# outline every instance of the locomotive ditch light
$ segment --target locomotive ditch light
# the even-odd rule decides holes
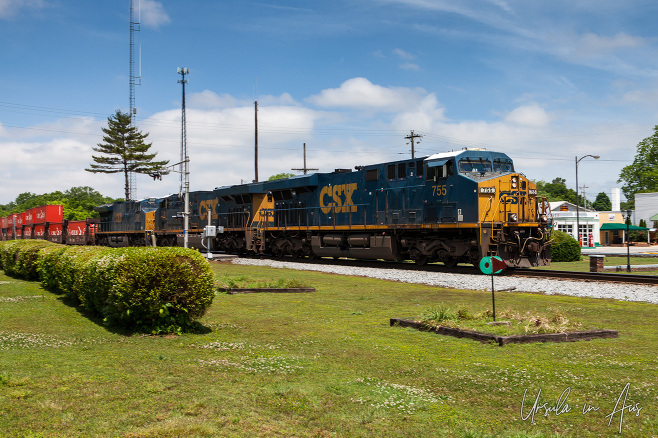
[[[517,214],[515,213],[509,213],[508,217],[508,221],[511,222],[517,222],[518,218]]]

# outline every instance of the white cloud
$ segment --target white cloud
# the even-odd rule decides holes
[[[578,37],[575,42],[574,55],[588,56],[613,52],[618,50],[625,49],[634,48],[646,45],[646,40],[643,38],[630,36],[622,32],[612,37],[597,35],[593,33],[587,33]]]
[[[417,71],[421,69],[420,68],[418,64],[412,63],[407,62],[407,63],[400,64],[400,68],[404,70],[413,70]]]
[[[415,56],[401,49],[398,48],[393,50],[393,54],[403,59],[407,60],[411,60],[415,59]]]
[[[341,84],[340,88],[325,89],[318,95],[311,96],[308,101],[313,104],[321,107],[338,108],[371,109],[377,109],[381,111],[395,112],[415,107],[426,95],[426,91],[419,88],[413,89],[402,87],[385,87],[374,84],[365,78],[360,77],[347,80]]]
[[[508,113],[505,119],[506,122],[510,122],[519,125],[530,127],[546,127],[550,122],[550,117],[543,108],[536,104],[530,104],[528,105],[520,106]]]
[[[0,0],[0,18],[8,18],[12,16],[18,12],[22,8],[39,9],[43,8],[47,4],[42,0]]]
[[[161,25],[171,23],[171,19],[164,9],[162,3],[154,0],[140,0],[140,9],[141,14],[140,19],[141,24],[152,27],[158,27]]]
[[[205,108],[219,108],[236,106],[238,102],[234,97],[227,94],[218,95],[218,94],[209,90],[205,90],[201,92],[190,94],[187,98],[190,107]]]
[[[431,94],[424,97],[415,108],[402,112],[394,117],[392,124],[395,128],[401,131],[416,130],[431,131],[436,127],[438,123],[445,121],[444,112],[444,108],[440,107],[435,95]]]
[[[573,156],[597,152],[603,159],[582,169],[582,179],[597,193],[614,184],[606,181],[619,173],[620,163],[614,159],[630,159],[638,141],[650,134],[650,129],[638,135],[638,128],[623,125],[601,126],[578,122],[571,126],[571,117],[549,112],[538,102],[525,103],[497,116],[494,120],[448,120],[445,109],[435,94],[419,89],[380,86],[362,78],[352,78],[336,88],[323,90],[306,101],[324,108],[320,111],[296,102],[288,93],[259,100],[259,180],[277,173],[289,172],[302,166],[302,144],[307,143],[308,166],[320,168],[320,172],[399,159],[407,154],[404,137],[412,130],[424,136],[416,151],[418,156],[464,147],[482,147],[507,153],[515,160],[518,169],[534,179],[551,180],[559,175],[571,183]],[[91,162],[92,147],[101,140],[101,127],[106,125],[106,120],[70,118],[21,130],[5,127],[5,136],[0,138],[0,150],[6,151],[0,171],[0,177],[12,183],[0,185],[0,203],[8,203],[22,192],[45,193],[81,185],[91,186],[108,196],[123,197],[122,174],[105,175],[83,172]],[[209,89],[195,95],[187,111],[187,141],[191,163],[191,190],[210,190],[217,186],[237,184],[254,179],[254,109],[252,100],[242,101],[230,95],[219,95]],[[158,158],[177,163],[180,159],[180,109],[173,108],[138,122],[139,129],[148,134]],[[163,196],[179,191],[179,174],[171,173],[158,182],[144,175],[137,177],[136,197]]]

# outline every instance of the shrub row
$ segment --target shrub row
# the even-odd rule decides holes
[[[198,325],[195,321],[203,315],[212,302],[214,296],[213,276],[208,263],[196,250],[178,248],[114,248],[65,246],[42,241],[17,240],[0,243],[0,267],[9,275],[30,279],[39,279],[44,287],[54,292],[63,294],[82,306],[93,315],[102,317],[107,324],[144,332],[163,333],[190,331]]]

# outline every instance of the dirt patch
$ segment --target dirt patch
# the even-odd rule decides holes
[[[618,337],[618,331],[605,329],[599,330],[592,330],[562,333],[547,333],[520,335],[503,336],[486,333],[441,326],[435,327],[408,319],[396,318],[390,318],[390,326],[409,327],[424,331],[428,331],[443,335],[476,340],[485,343],[493,342],[501,346],[506,344],[517,343],[552,342],[569,342]]]

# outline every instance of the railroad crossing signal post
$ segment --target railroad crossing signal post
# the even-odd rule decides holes
[[[498,256],[486,256],[481,259],[480,266],[480,270],[485,274],[490,274],[491,276],[492,306],[493,304],[493,317],[494,323],[496,320],[495,300],[494,287],[494,274],[497,274],[503,271],[507,266],[503,259]]]

